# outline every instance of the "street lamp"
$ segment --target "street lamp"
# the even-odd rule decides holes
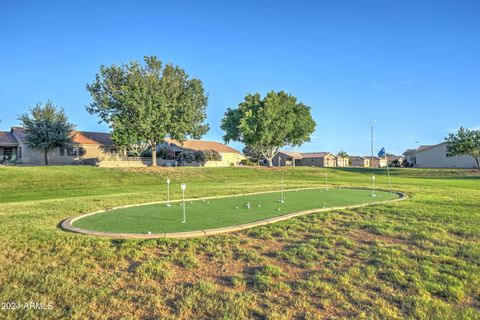
[[[166,181],[167,185],[167,202],[166,206],[169,207],[171,206],[169,192],[170,181],[171,182],[169,178],[168,177]]]
[[[186,185],[187,184],[183,183],[181,185],[182,194],[183,210],[183,219],[182,223],[186,223],[186,216],[185,199],[185,195]]]

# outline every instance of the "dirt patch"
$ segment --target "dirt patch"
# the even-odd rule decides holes
[[[358,243],[364,244],[368,244],[374,241],[378,241],[383,242],[386,244],[397,245],[406,245],[408,244],[407,240],[388,236],[372,233],[366,230],[362,229],[355,229],[348,232],[347,235],[348,237]]]

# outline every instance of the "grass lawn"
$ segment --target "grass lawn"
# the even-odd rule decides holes
[[[76,221],[73,225],[84,229],[117,233],[154,233],[177,232],[210,229],[237,225],[265,219],[298,211],[320,208],[336,207],[390,200],[398,198],[398,194],[378,191],[374,192],[376,197],[372,197],[372,191],[366,190],[342,189],[322,189],[292,191],[284,192],[285,202],[278,201],[282,198],[281,192],[275,192],[206,200],[186,201],[185,206],[187,219],[187,223],[182,223],[183,217],[183,202],[172,202],[170,208],[163,204],[155,204],[117,209],[89,216]]]
[[[175,183],[188,182],[188,197],[220,196],[270,190],[278,192],[278,176],[283,171],[287,188],[322,187],[325,171],[333,187],[370,187],[372,173],[376,175],[378,188],[387,188],[386,172],[381,169],[326,169],[305,167],[273,169],[235,168],[199,168],[107,169],[87,167],[0,167],[0,319],[277,319],[327,319],[331,318],[374,319],[480,319],[480,172],[468,170],[438,170],[396,169],[391,171],[393,188],[408,193],[409,200],[353,209],[321,212],[239,232],[203,238],[187,239],[113,240],[66,232],[58,229],[58,223],[65,218],[116,206],[165,200],[165,179],[169,176]],[[23,305],[31,302],[53,306],[46,310],[34,310]],[[180,199],[180,188],[172,186],[172,199]]]

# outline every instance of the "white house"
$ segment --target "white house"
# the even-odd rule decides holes
[[[474,158],[466,155],[462,156],[447,157],[447,143],[444,142],[439,144],[419,147],[413,151],[409,150],[406,151],[408,159],[412,163],[414,167],[423,168],[476,168],[476,162]]]

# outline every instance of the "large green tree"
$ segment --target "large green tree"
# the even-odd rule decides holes
[[[208,125],[204,123],[206,116],[207,97],[201,81],[195,78],[190,78],[183,69],[168,63],[162,67],[162,62],[155,57],[144,57],[144,65],[135,61],[119,66],[113,65],[109,67],[101,66],[94,82],[86,86],[94,101],[86,108],[89,113],[98,115],[102,120],[110,125],[113,131],[112,138],[118,146],[128,149],[129,145],[139,145],[145,142],[149,144],[152,150],[156,150],[156,145],[167,138],[171,138],[182,142],[189,137],[199,138],[208,131]],[[152,152],[152,165],[156,167],[156,152]]]
[[[316,124],[311,115],[309,106],[297,101],[297,98],[282,91],[278,92],[271,91],[262,99],[259,93],[247,95],[237,108],[228,108],[222,120],[221,128],[225,131],[224,137],[225,142],[236,141],[243,143],[248,147],[260,153],[267,161],[269,166],[272,166],[272,160],[280,148],[287,145],[292,146],[298,146],[310,140],[310,135],[314,132]]]
[[[348,157],[349,156],[347,152],[342,149],[342,150],[338,152],[337,157],[344,158]]]
[[[455,133],[450,133],[448,137],[444,138],[447,144],[447,156],[452,157],[450,156],[465,155],[471,156],[475,159],[477,167],[480,169],[480,130],[470,130],[462,127]]]
[[[42,149],[44,156],[44,161],[45,165],[48,165],[48,152],[55,148],[61,147],[65,147],[73,143],[72,139],[73,139],[72,131],[75,129],[75,125],[69,122],[63,108],[56,107],[50,100],[44,105],[38,103],[35,107],[31,108],[29,113],[22,114],[17,118],[22,122],[22,126],[27,130],[27,139],[30,148],[35,148]]]

